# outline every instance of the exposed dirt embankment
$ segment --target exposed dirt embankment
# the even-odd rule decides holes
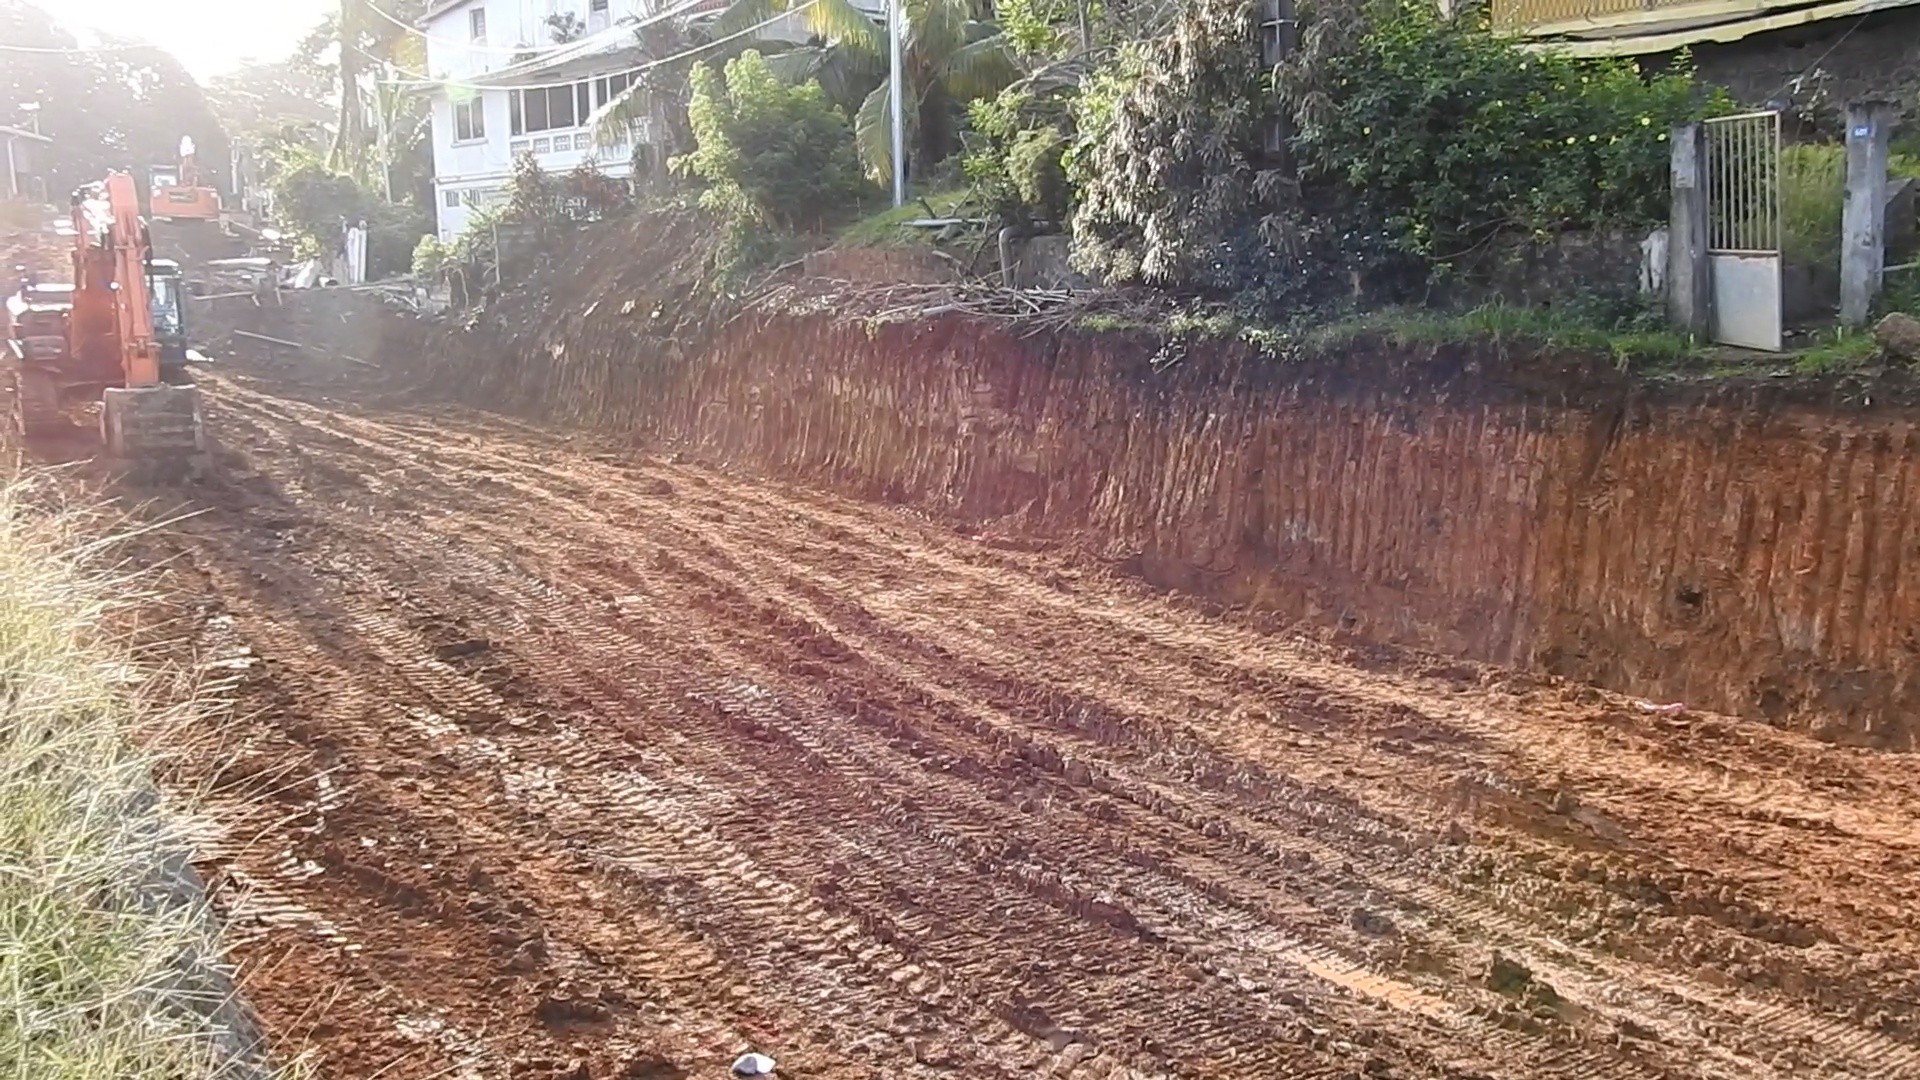
[[[1312,620],[1370,640],[1549,670],[1636,694],[1767,719],[1845,741],[1912,747],[1920,717],[1920,458],[1910,406],[1856,408],[1782,388],[1645,391],[1602,366],[1552,357],[1491,357],[1463,348],[1409,354],[1369,348],[1336,362],[1284,366],[1231,347],[1196,346],[1172,366],[1153,343],[1101,335],[1026,337],[957,316],[881,327],[818,315],[737,318],[708,347],[647,333],[653,306],[601,294],[506,333],[460,334],[440,344],[440,385],[476,401],[689,446],[701,455],[867,497],[922,506],[1020,541],[1071,540],[1164,586]]]

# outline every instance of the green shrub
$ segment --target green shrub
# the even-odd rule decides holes
[[[1350,48],[1327,53],[1311,71],[1295,68],[1282,74],[1284,94],[1298,105],[1293,147],[1301,178],[1338,184],[1361,219],[1384,229],[1392,245],[1442,265],[1504,233],[1543,233],[1613,224],[1645,225],[1664,221],[1668,215],[1669,128],[1697,116],[1696,89],[1685,61],[1667,73],[1645,78],[1632,60],[1584,60],[1525,52],[1472,20],[1447,20],[1426,0],[1390,0],[1371,9],[1367,29]]]
[[[549,225],[567,221],[600,221],[617,215],[632,207],[632,192],[627,182],[609,177],[591,162],[583,162],[567,173],[555,174],[545,171],[531,154],[522,153],[516,159],[504,220]]]
[[[1005,224],[1029,226],[1041,221],[1065,225],[1071,207],[1071,190],[1064,163],[1070,102],[1061,95],[1043,96],[1019,84],[990,99],[977,100],[968,106],[970,129],[963,169],[977,203]]]
[[[1137,281],[1215,289],[1237,289],[1245,278],[1223,255],[1255,246],[1245,233],[1273,207],[1281,174],[1258,160],[1266,69],[1259,59],[1253,7],[1243,0],[1197,0],[1184,9],[1175,32],[1160,40],[1123,46],[1083,87],[1074,107],[1075,142],[1065,161],[1077,202],[1073,217],[1074,260],[1081,268],[1112,281]]]
[[[790,229],[818,227],[855,204],[863,187],[851,130],[845,117],[829,104],[817,81],[789,87],[776,77],[758,52],[750,50],[728,62],[723,76],[704,63],[692,71],[689,113],[697,147],[668,163],[673,170],[706,182],[701,204],[726,219]]]
[[[1275,70],[1260,63],[1256,11],[1250,0],[1193,0],[1168,37],[1119,51],[1081,93],[1075,112],[1076,140],[1066,159],[1075,195],[1075,255],[1082,268],[1115,280],[1138,280],[1244,294],[1262,289],[1274,304],[1340,292],[1352,269],[1413,291],[1436,271],[1504,236],[1540,236],[1568,229],[1653,224],[1666,218],[1670,125],[1723,105],[1698,93],[1684,63],[1668,73],[1645,78],[1630,61],[1589,61],[1529,53],[1488,31],[1483,15],[1444,20],[1430,0],[1326,0],[1304,9],[1300,46]],[[1284,154],[1266,145],[1275,119],[1286,136]]]
[[[278,175],[272,184],[276,217],[296,235],[302,255],[328,255],[340,250],[346,225],[363,220],[368,226],[367,273],[370,280],[409,272],[420,237],[434,230],[430,217],[417,207],[390,203],[349,176],[328,169],[317,161],[306,161]]]
[[[421,238],[414,251],[411,265],[413,275],[417,278],[426,280],[436,277],[448,263],[450,256],[449,248],[441,242],[436,235],[429,235]]]

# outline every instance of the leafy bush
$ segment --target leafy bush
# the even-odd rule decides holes
[[[1259,61],[1254,5],[1247,0],[1195,0],[1168,37],[1120,52],[1082,93],[1074,113],[1078,136],[1067,160],[1079,204],[1074,220],[1076,261],[1111,280],[1138,280],[1239,293],[1261,288],[1273,304],[1346,288],[1351,270],[1414,288],[1461,257],[1502,237],[1665,220],[1669,128],[1704,109],[1687,68],[1645,79],[1629,61],[1586,61],[1527,53],[1488,32],[1483,17],[1443,19],[1429,0],[1326,0],[1304,11],[1300,46],[1272,72]],[[1268,125],[1276,116],[1287,135],[1284,154],[1267,150]]]
[[[1016,84],[992,99],[977,100],[969,105],[970,135],[963,169],[978,203],[1004,223],[1029,227],[1040,221],[1065,224],[1070,209],[1072,192],[1064,165],[1070,119],[1070,101],[1062,95],[1041,95],[1026,84]]]
[[[412,272],[415,277],[424,281],[436,277],[446,266],[451,256],[449,249],[434,235],[430,234],[421,238],[414,251],[411,264]]]
[[[856,201],[862,187],[851,130],[845,117],[829,105],[817,81],[789,87],[776,77],[758,52],[750,50],[728,62],[723,76],[704,63],[692,71],[690,115],[696,149],[669,161],[672,170],[707,182],[701,205],[729,220],[793,229],[815,228]]]
[[[505,220],[547,225],[563,221],[596,221],[615,216],[630,208],[633,201],[630,187],[625,181],[609,177],[590,162],[583,162],[568,173],[557,175],[544,171],[531,154],[521,154],[516,159]]]
[[[1156,41],[1123,47],[1084,87],[1073,110],[1077,139],[1067,158],[1068,175],[1079,200],[1073,219],[1074,257],[1082,268],[1115,281],[1134,280],[1211,289],[1236,287],[1245,276],[1232,266],[1239,254],[1265,254],[1271,245],[1252,231],[1278,208],[1284,174],[1262,160],[1262,110],[1268,73],[1257,51],[1253,6],[1245,0],[1196,0],[1183,11],[1174,32]]]
[[[1368,9],[1366,29],[1349,48],[1328,51],[1310,69],[1290,64],[1281,73],[1282,98],[1294,104],[1297,135],[1292,144],[1302,181],[1325,180],[1341,186],[1362,218],[1383,228],[1401,249],[1442,264],[1504,232],[1546,233],[1613,223],[1652,224],[1668,216],[1669,128],[1697,115],[1691,69],[1683,62],[1667,73],[1644,78],[1632,60],[1582,60],[1524,52],[1476,22],[1446,19],[1425,0],[1389,0]]]
[[[367,271],[370,280],[409,272],[420,237],[433,231],[431,218],[413,206],[391,204],[349,176],[330,170],[316,161],[306,161],[278,175],[272,183],[276,217],[298,237],[300,254],[307,256],[331,256],[344,250],[344,229],[351,223],[364,221],[368,226]]]

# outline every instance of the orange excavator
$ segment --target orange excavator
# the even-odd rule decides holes
[[[178,271],[153,259],[147,227],[139,215],[138,194],[132,175],[112,172],[105,181],[73,193],[71,207],[74,240],[72,284],[46,284],[24,275],[19,292],[6,303],[4,366],[11,385],[15,426],[29,439],[67,428],[67,409],[82,400],[101,400],[101,433],[109,454],[135,463],[196,466],[203,458],[205,447],[200,395],[185,371],[189,353],[177,339],[184,331]]]
[[[219,222],[222,216],[222,207],[218,190],[200,184],[194,144],[191,137],[182,137],[180,145],[180,161],[177,171],[160,166],[150,169],[150,190],[151,214],[153,218],[170,222]]]

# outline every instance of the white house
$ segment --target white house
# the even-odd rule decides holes
[[[647,0],[437,0],[421,22],[427,38],[428,74],[440,83],[433,90],[431,119],[438,232],[445,241],[462,231],[472,209],[504,200],[516,156],[527,151],[549,172],[566,172],[591,159],[609,176],[622,177],[631,172],[632,143],[599,148],[585,122],[595,109],[628,84],[627,73],[639,64],[637,37],[620,20],[645,15],[652,6]],[[548,19],[571,14],[587,29],[583,38],[556,46]]]
[[[630,176],[634,141],[647,142],[651,133],[643,120],[620,145],[598,146],[586,120],[629,83],[632,72],[644,62],[630,21],[670,12],[687,17],[711,16],[726,8],[728,0],[434,0],[420,26],[427,36],[427,74],[433,79],[431,120],[438,233],[447,242],[464,228],[473,209],[504,202],[517,155],[529,152],[548,172],[565,172],[591,160],[609,177]],[[802,42],[808,37],[797,14],[762,30],[760,36]],[[555,45],[550,18],[577,18],[586,34],[571,43]],[[853,0],[858,7],[878,14],[885,0]]]

